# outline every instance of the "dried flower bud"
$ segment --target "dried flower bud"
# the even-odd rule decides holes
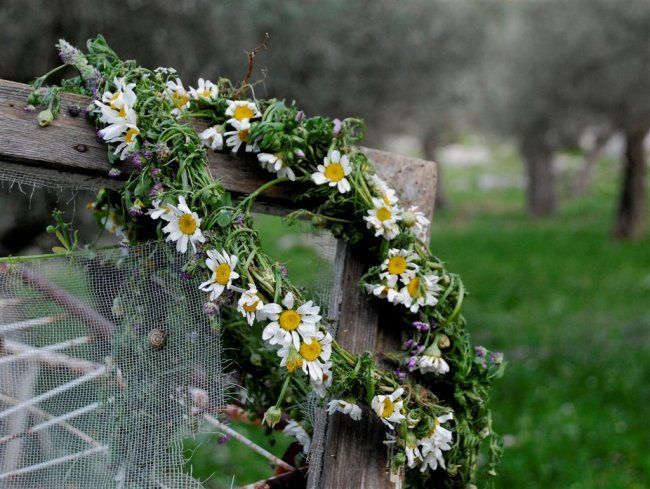
[[[439,348],[448,348],[450,345],[450,340],[448,336],[444,334],[440,334],[438,337],[438,344]]]
[[[54,118],[52,111],[49,109],[45,109],[38,114],[37,119],[40,126],[43,127],[47,126],[51,124]]]
[[[407,210],[403,212],[402,217],[402,221],[405,226],[410,228],[410,227],[414,226],[417,222],[417,217],[415,213],[409,210]]]
[[[267,424],[268,426],[272,428],[281,420],[282,412],[280,408],[276,406],[271,406],[265,413],[263,418],[263,422]]]

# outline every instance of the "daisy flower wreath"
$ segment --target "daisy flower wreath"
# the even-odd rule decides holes
[[[466,293],[462,281],[430,252],[425,240],[429,221],[415,207],[403,208],[394,189],[375,174],[370,160],[354,146],[362,139],[363,125],[359,119],[333,120],[323,117],[308,117],[292,103],[274,99],[256,99],[251,84],[234,85],[227,79],[203,80],[187,89],[173,68],[146,69],[131,61],[122,61],[101,36],[89,41],[86,54],[62,40],[57,45],[64,65],[75,67],[79,75],[64,80],[59,87],[45,87],[46,75],[36,80],[29,104],[47,107],[38,115],[40,125],[48,125],[61,107],[58,96],[62,90],[92,96],[93,104],[85,111],[107,145],[112,177],[129,168],[127,183],[119,190],[101,190],[92,206],[98,225],[120,236],[125,245],[165,239],[179,252],[193,256],[183,273],[201,278],[200,289],[206,293],[205,311],[224,332],[225,347],[242,370],[240,384],[248,390],[244,406],[251,417],[262,418],[270,426],[281,425],[308,450],[311,427],[304,411],[295,407],[313,391],[331,415],[347,415],[356,420],[375,415],[383,422],[395,469],[406,468],[407,486],[465,487],[476,482],[478,471],[494,477],[501,452],[500,440],[492,428],[491,414],[487,407],[492,381],[502,375],[505,365],[501,354],[472,346],[460,310]],[[370,300],[385,302],[394,308],[404,339],[402,350],[383,354],[393,369],[382,368],[369,353],[355,354],[340,346],[328,331],[320,308],[292,284],[283,267],[262,251],[257,233],[252,227],[251,206],[262,190],[282,182],[295,182],[295,199],[304,207],[289,217],[309,218],[316,227],[328,229],[335,236],[366,250],[375,259],[360,283]],[[271,179],[258,190],[236,202],[207,169],[207,151],[253,153]],[[205,120],[209,127],[199,134],[187,121],[195,117]],[[488,455],[478,460],[482,447]]]

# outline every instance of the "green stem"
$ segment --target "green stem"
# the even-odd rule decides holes
[[[285,396],[291,379],[291,375],[287,375],[285,379],[284,383],[277,401],[275,405],[276,407],[280,407],[282,402],[283,401]]]

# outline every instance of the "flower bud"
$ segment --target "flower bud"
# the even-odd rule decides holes
[[[253,352],[250,356],[249,360],[251,364],[258,367],[262,365],[262,360],[261,356],[257,353]]]
[[[405,226],[410,228],[410,227],[414,226],[417,222],[417,217],[414,212],[413,212],[409,210],[403,212],[402,217],[402,221]]]
[[[279,422],[281,418],[282,412],[280,408],[276,406],[271,406],[265,413],[262,421],[272,428]]]
[[[317,216],[313,216],[311,221],[313,226],[320,229],[321,228],[325,228],[327,224],[327,220],[324,218],[320,216],[316,215]]]
[[[450,340],[448,336],[444,334],[440,334],[438,337],[438,344],[439,348],[448,348],[450,345]]]
[[[37,119],[40,126],[43,127],[47,126],[51,124],[54,118],[52,111],[49,109],[45,109],[38,114]]]
[[[415,414],[411,411],[409,411],[409,412],[406,419],[408,427],[411,429],[415,428],[419,423],[420,422],[420,418]]]

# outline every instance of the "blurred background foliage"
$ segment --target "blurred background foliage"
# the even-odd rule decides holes
[[[310,114],[363,117],[367,124],[367,145],[438,160],[441,175],[431,248],[461,274],[472,294],[465,309],[475,341],[504,351],[510,363],[506,377],[498,383],[492,404],[497,429],[506,435],[506,451],[497,487],[641,488],[650,485],[650,432],[646,424],[650,373],[650,241],[645,232],[648,135],[650,123],[650,1],[644,0],[529,0],[289,1],[127,0],[0,0],[0,77],[26,82],[57,64],[54,42],[61,36],[78,45],[100,32],[120,54],[151,67],[174,66],[187,86],[200,77],[242,79],[247,67],[244,52],[259,45],[267,31],[271,36],[270,49],[255,57],[256,95],[293,98]],[[0,254],[19,254],[49,248],[44,232],[52,206],[72,208],[88,240],[95,233],[83,208],[88,196],[65,197],[6,186],[0,198]],[[236,467],[238,484],[259,478],[260,460],[247,458],[234,441],[221,446],[213,436],[189,445],[195,470],[207,478],[214,470],[230,474]],[[283,239],[303,231],[279,226],[275,217],[258,220],[265,243],[298,280],[310,280],[305,265],[312,259],[299,240]],[[211,477],[213,487],[230,487],[231,477]],[[281,454],[287,442],[282,440],[272,449]]]

